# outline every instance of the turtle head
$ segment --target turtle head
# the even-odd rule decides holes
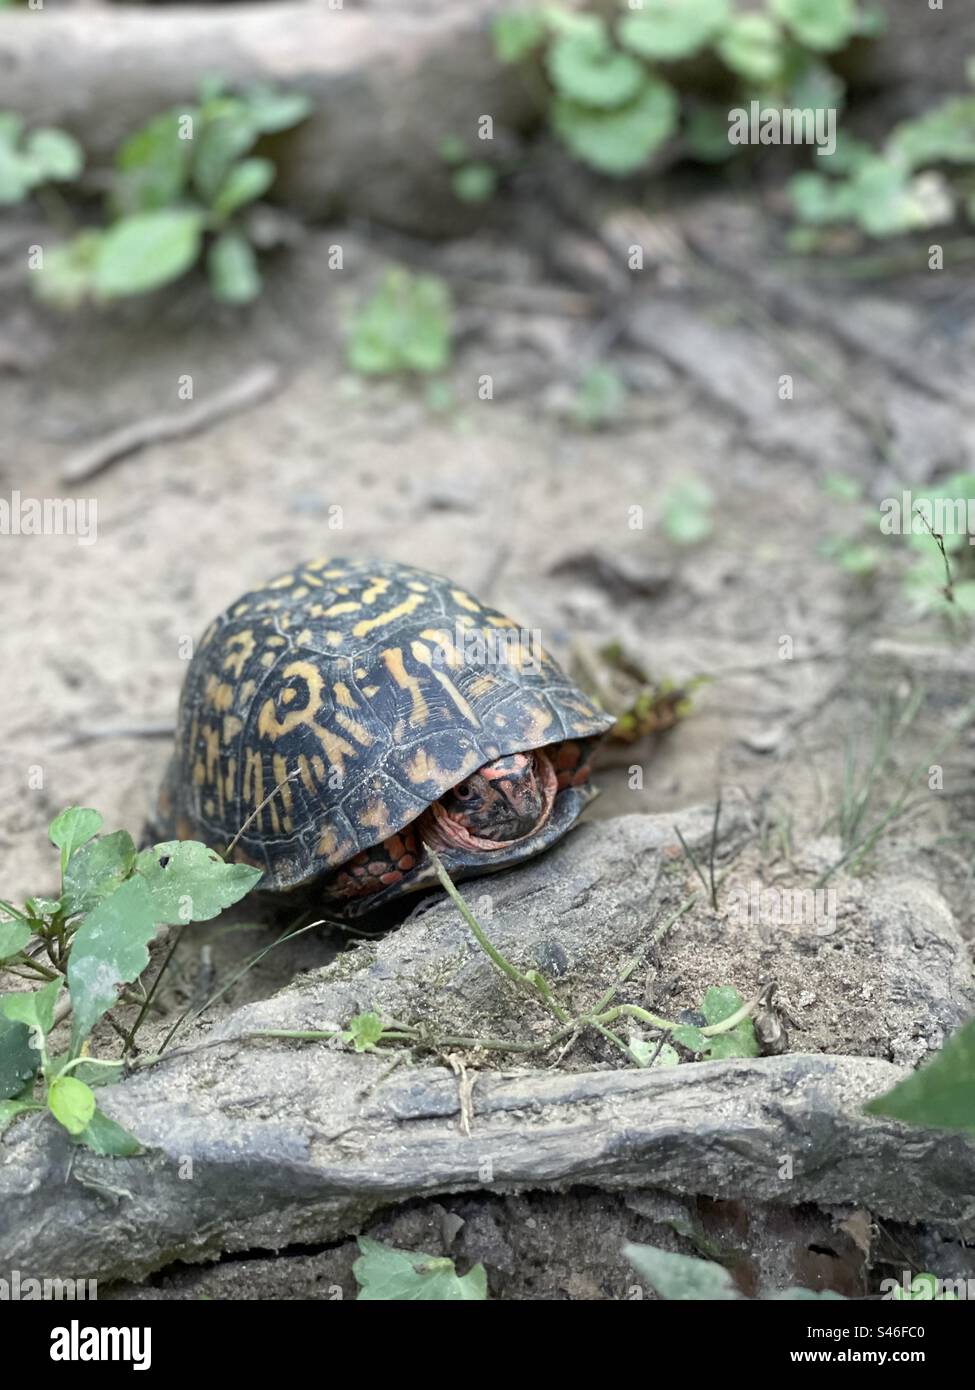
[[[449,842],[464,848],[491,848],[518,840],[542,828],[550,814],[557,787],[550,761],[543,753],[519,752],[494,759],[452,788],[440,801],[436,818],[440,831]]]

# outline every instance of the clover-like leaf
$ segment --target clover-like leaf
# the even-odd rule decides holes
[[[496,56],[501,63],[515,63],[521,61],[542,44],[547,30],[543,16],[537,9],[525,8],[506,11],[496,16],[492,25],[492,34]]]
[[[591,33],[581,35],[567,34],[556,37],[547,54],[547,68],[554,85],[563,96],[588,106],[600,108],[618,108],[637,96],[645,80],[644,68],[637,59],[616,49],[605,29],[597,29]]]
[[[640,9],[628,14],[619,23],[619,37],[624,45],[645,58],[667,61],[688,57],[699,51],[727,22],[731,14],[729,0],[644,0]]]
[[[844,47],[858,30],[858,18],[855,0],[770,0],[772,9],[800,43],[815,51],[833,51]]]
[[[600,172],[621,176],[632,174],[645,164],[653,152],[673,134],[677,127],[679,104],[673,88],[661,80],[648,77],[635,100],[625,106],[611,111],[598,111],[560,97],[552,105],[552,125],[573,154]]]
[[[764,85],[774,82],[781,74],[784,57],[782,33],[767,15],[759,13],[743,13],[735,16],[719,36],[716,46],[720,56],[729,68],[748,81]]]

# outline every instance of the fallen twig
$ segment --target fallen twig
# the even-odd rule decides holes
[[[247,372],[232,385],[197,404],[188,405],[179,412],[148,417],[112,431],[70,455],[61,469],[61,479],[66,482],[78,482],[93,477],[111,464],[151,444],[196,433],[228,415],[247,408],[265,398],[280,384],[279,369],[273,363],[261,363]]]

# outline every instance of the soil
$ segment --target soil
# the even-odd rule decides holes
[[[237,595],[311,555],[374,554],[435,569],[541,632],[546,646],[570,662],[572,644],[617,641],[656,677],[682,684],[701,676],[690,717],[658,739],[606,747],[592,818],[676,810],[724,796],[744,799],[754,825],[720,890],[809,887],[847,854],[851,787],[867,788],[861,827],[877,826],[913,773],[912,807],[838,874],[835,918],[787,943],[752,913],[733,924],[696,909],[667,940],[655,988],[671,1008],[693,1008],[710,984],[733,982],[746,995],[773,974],[807,1051],[856,1052],[914,1064],[942,1042],[941,1033],[891,1020],[897,978],[878,957],[878,924],[934,895],[970,940],[975,739],[970,724],[945,743],[971,692],[972,640],[912,607],[903,587],[907,545],[889,537],[876,578],[858,581],[820,551],[848,514],[822,490],[829,472],[859,478],[869,502],[952,469],[975,469],[975,432],[964,412],[975,378],[975,328],[959,308],[967,291],[952,270],[863,284],[841,267],[801,273],[781,261],[776,219],[749,199],[688,191],[665,211],[639,211],[662,250],[643,278],[618,294],[562,247],[498,230],[436,248],[349,227],[308,231],[271,268],[267,293],[251,311],[215,310],[198,282],[109,314],[54,318],[14,287],[0,351],[7,439],[2,490],[36,498],[85,497],[97,502],[97,539],[89,545],[70,535],[2,537],[0,892],[10,900],[55,892],[56,865],[45,826],[65,804],[96,805],[109,828],[144,826],[165,764],[188,644]],[[449,1206],[464,1222],[456,1249],[470,1260],[490,1257],[497,1297],[623,1298],[637,1281],[598,1252],[632,1238],[667,1244],[658,1210],[642,1216],[625,1196],[585,1193],[469,1198]],[[391,257],[438,271],[450,281],[458,306],[448,407],[417,382],[359,380],[343,363],[345,324]],[[179,410],[187,376],[197,403],[265,360],[281,374],[273,396],[195,436],[147,448],[68,488],[59,478],[67,457],[92,439],[140,417]],[[272,907],[247,904],[218,923],[184,935],[143,1038],[149,1050],[183,1010],[203,1002],[288,925]],[[351,1297],[351,1244],[156,1276],[147,1297]],[[269,954],[214,1004],[206,1024],[333,958],[336,940],[314,931]],[[601,429],[574,424],[570,404],[588,363],[612,365],[630,389],[622,418]],[[663,525],[668,489],[694,477],[714,495],[714,531],[696,546],[677,545]],[[444,1204],[417,1204],[375,1225],[373,1235],[443,1249]],[[774,1222],[832,1224],[825,1214],[757,1213],[765,1234],[738,1229],[738,1245],[765,1266],[787,1243]],[[714,1239],[726,1242],[739,1214],[725,1212]],[[346,268],[330,271],[328,249],[339,243]],[[484,373],[494,377],[494,399],[477,398]],[[929,790],[929,765],[943,767],[942,789]],[[794,398],[780,398],[782,375],[794,378]],[[838,1283],[866,1280],[861,1262]],[[605,961],[580,988],[601,984]]]

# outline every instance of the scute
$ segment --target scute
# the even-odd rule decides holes
[[[519,626],[444,577],[390,562],[322,559],[308,562],[239,599],[208,629],[187,673],[181,704],[176,749],[166,784],[163,822],[179,823],[222,851],[249,819],[235,852],[266,870],[263,888],[287,888],[314,879],[402,828],[469,773],[494,758],[556,742],[598,736],[612,723],[536,645],[522,643]],[[512,659],[500,664],[486,660],[500,642],[509,644]]]

